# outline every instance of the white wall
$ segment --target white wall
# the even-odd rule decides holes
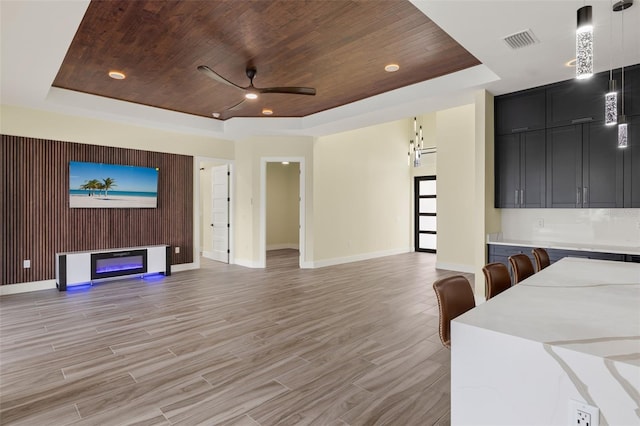
[[[0,130],[3,134],[62,141],[169,153],[227,159],[234,159],[234,142],[204,136],[181,133],[177,133],[97,119],[87,118],[10,106],[2,105],[0,111]]]
[[[314,145],[314,205],[315,239],[314,264],[318,266],[333,264],[390,254],[411,251],[411,172],[407,162],[408,130],[407,119],[319,138]]]
[[[475,267],[475,293],[478,299],[482,299],[484,295],[484,275],[481,268],[487,263],[487,256],[486,235],[499,232],[501,225],[501,219],[500,210],[495,208],[495,184],[494,161],[495,154],[494,145],[494,96],[483,90],[477,92],[475,98],[475,216],[476,220],[474,237]]]
[[[436,170],[438,186],[437,209],[438,224],[437,235],[437,268],[475,273],[475,258],[474,245],[476,218],[475,183],[475,106],[471,104],[436,112],[436,139],[438,148]]]
[[[261,227],[261,164],[263,158],[278,157],[298,157],[305,160],[305,211],[304,224],[305,242],[303,263],[313,258],[313,189],[311,177],[313,173],[313,138],[301,136],[267,136],[252,138],[236,142],[235,151],[236,157],[235,166],[236,176],[235,219],[236,263],[250,267],[263,267],[266,253],[262,251],[260,239],[263,231]]]
[[[267,167],[267,203],[266,220],[267,226],[266,240],[267,250],[290,248],[297,249],[299,244],[299,174],[300,168],[298,163],[283,164],[279,162],[268,162]]]

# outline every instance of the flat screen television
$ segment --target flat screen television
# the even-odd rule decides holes
[[[157,208],[158,181],[159,168],[70,161],[69,166],[69,208]]]

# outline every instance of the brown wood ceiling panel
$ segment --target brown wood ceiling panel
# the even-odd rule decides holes
[[[263,107],[274,109],[274,116],[301,117],[477,65],[479,61],[406,0],[303,0],[119,1],[94,1],[90,4],[53,84],[58,87],[210,118],[213,112],[223,112],[221,119],[237,116],[260,116]],[[219,74],[241,86],[248,85],[245,68],[251,64],[259,70],[254,82],[257,87],[284,86],[303,86],[317,88],[317,96],[263,94],[258,100],[245,102],[239,110],[224,112],[243,98],[243,92],[217,82],[197,71],[197,65],[207,65]],[[127,78],[121,81],[112,80],[106,74],[111,69],[125,71]],[[387,63],[398,63],[401,68],[397,73],[386,73],[383,68]]]

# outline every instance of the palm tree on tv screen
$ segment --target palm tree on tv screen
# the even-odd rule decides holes
[[[80,188],[84,190],[88,190],[91,191],[91,196],[95,196],[95,192],[96,190],[100,190],[101,188],[102,183],[100,182],[96,179],[92,179],[92,180],[87,181],[83,184],[82,184]]]
[[[115,184],[115,179],[108,177],[109,178],[105,178],[102,183],[104,191],[105,191],[105,196],[106,198],[108,194],[108,190],[109,190],[113,187],[117,186],[117,184]]]

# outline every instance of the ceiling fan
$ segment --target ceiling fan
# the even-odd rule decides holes
[[[245,87],[240,86],[226,79],[205,65],[201,65],[196,68],[204,74],[218,82],[238,89],[245,93],[245,97],[243,100],[227,109],[232,110],[237,109],[246,99],[256,99],[259,94],[273,93],[286,94],[315,96],[316,92],[315,88],[301,87],[276,87],[258,88],[253,85],[253,80],[257,73],[257,69],[254,67],[248,67],[246,70],[246,74],[250,81],[249,85]]]

